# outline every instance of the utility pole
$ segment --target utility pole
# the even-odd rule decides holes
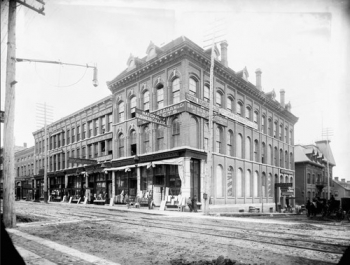
[[[8,30],[6,78],[5,107],[4,130],[4,169],[3,208],[3,218],[5,226],[11,228],[16,227],[16,217],[14,209],[14,184],[15,180],[14,147],[14,130],[15,96],[15,84],[18,82],[15,80],[16,72],[16,67],[14,58],[16,57],[16,4],[18,3],[23,4],[31,9],[43,14],[43,8],[39,10],[23,2],[14,0],[9,0]]]
[[[36,117],[43,122],[44,126],[44,202],[47,203],[48,203],[48,191],[47,172],[47,137],[48,139],[47,130],[47,119],[49,118],[51,122],[52,120],[52,112],[53,114],[52,108],[47,106],[45,101],[45,103],[43,104],[37,104],[38,109],[37,110],[40,114],[44,115],[40,117]]]
[[[213,31],[205,36],[213,36],[203,42],[211,41],[211,52],[210,75],[210,89],[209,94],[210,92],[209,101],[209,116],[208,120],[209,124],[209,135],[207,155],[207,168],[205,178],[205,185],[204,183],[205,194],[207,194],[207,199],[204,198],[204,214],[207,215],[209,214],[209,203],[211,194],[211,190],[213,179],[212,177],[213,173],[213,168],[212,164],[213,164],[212,160],[213,160],[212,154],[213,150],[213,134],[214,136],[213,129],[213,111],[214,89],[214,75],[215,53],[215,46],[218,41],[216,43],[216,37],[220,37],[225,35],[226,33],[222,34],[218,36],[218,29],[217,27],[221,25],[215,25],[216,19],[214,22]]]
[[[329,136],[332,136],[333,134],[333,130],[329,128],[326,128],[322,130],[322,136],[326,136],[326,143],[327,141],[326,147],[327,165],[327,200],[330,200],[330,183],[329,166]]]

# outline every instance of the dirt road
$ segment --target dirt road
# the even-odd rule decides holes
[[[286,218],[249,218],[209,217],[198,214],[167,212],[163,215],[153,215],[148,213],[159,213],[159,210],[134,210],[128,211],[123,207],[90,206],[54,203],[47,204],[20,201],[15,203],[18,215],[33,218],[36,222],[18,223],[18,230],[71,247],[80,251],[92,254],[105,259],[123,264],[173,264],[180,260],[194,261],[215,259],[221,255],[242,264],[332,264],[337,263],[345,250],[346,246],[350,245],[350,223],[321,222],[309,220],[304,216],[297,216]]]

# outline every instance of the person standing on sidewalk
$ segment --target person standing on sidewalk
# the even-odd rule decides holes
[[[192,200],[192,204],[193,210],[195,212],[197,212],[197,197],[196,194]]]
[[[153,209],[153,198],[151,190],[148,195],[148,203],[149,209]]]
[[[192,212],[192,202],[191,197],[189,197],[186,202],[186,203],[189,208],[190,212]]]

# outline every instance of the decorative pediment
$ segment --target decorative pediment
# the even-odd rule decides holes
[[[155,45],[153,45],[155,44],[151,41],[146,51],[147,56],[146,61],[148,61],[157,56],[161,51],[161,49]]]
[[[127,71],[129,71],[135,68],[136,68],[136,60],[134,59],[136,59],[131,53],[127,62],[128,67]]]

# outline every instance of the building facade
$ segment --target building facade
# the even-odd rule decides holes
[[[16,173],[15,182],[15,186],[16,198],[21,199],[26,199],[28,194],[31,193],[32,188],[34,184],[34,146],[31,147],[15,152],[15,169]]]
[[[88,188],[91,193],[111,193],[110,175],[104,173],[101,167],[103,162],[111,160],[113,152],[112,147],[112,104],[111,95],[82,109],[47,126],[47,162],[48,192],[52,199],[62,200],[64,194],[75,196],[84,196]],[[35,139],[34,160],[34,188],[40,192],[39,196],[43,198],[44,173],[45,143],[45,130],[43,128],[33,133]]]
[[[314,197],[327,198],[328,184],[329,183],[330,193],[334,195],[333,168],[336,165],[334,159],[331,149],[329,146],[329,139],[327,144],[327,139],[322,141],[317,141],[315,145],[299,145],[295,146],[295,169],[296,179],[295,184],[296,204],[305,204],[308,199],[311,201]],[[327,178],[328,174],[328,168],[329,170],[329,182]]]
[[[281,101],[277,102],[275,92],[263,93],[261,85],[261,69],[256,70],[256,86],[249,82],[246,68],[238,73],[227,67],[227,42],[221,43],[221,59],[219,60],[220,51],[216,48],[213,87],[214,123],[211,139],[208,124],[210,97],[210,64],[211,50],[204,50],[185,37],[181,37],[161,47],[157,47],[151,42],[146,52],[147,56],[141,59],[131,55],[127,63],[127,69],[107,84],[112,93],[113,115],[113,160],[106,164],[105,172],[111,172],[114,194],[127,193],[131,196],[141,196],[151,191],[157,205],[168,196],[176,196],[181,193],[185,197],[196,195],[199,201],[203,200],[204,192],[209,195],[212,210],[224,207],[239,208],[264,204],[264,208],[272,208],[276,202],[283,203],[285,199],[280,196],[280,190],[275,188],[275,183],[290,182],[294,187],[294,125],[298,119],[290,112],[291,104],[285,104],[284,91],[281,89]],[[207,170],[207,152],[210,140],[213,144],[212,167]]]
[[[341,200],[341,198],[350,198],[350,181],[347,181],[346,183],[345,179],[338,180],[340,179],[337,177],[335,177],[333,181],[334,191],[334,195],[336,200]]]

